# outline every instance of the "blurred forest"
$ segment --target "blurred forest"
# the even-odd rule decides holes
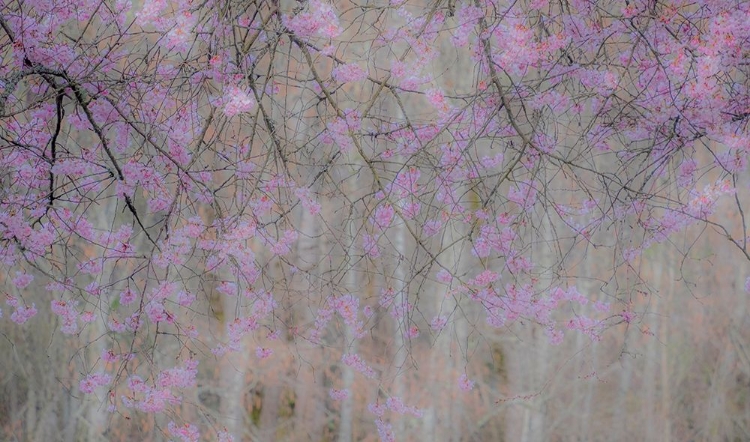
[[[632,323],[613,326],[598,343],[585,338],[568,338],[560,346],[551,346],[529,323],[501,331],[489,329],[479,320],[469,326],[468,333],[448,327],[436,345],[443,345],[440,357],[431,352],[432,365],[407,366],[398,373],[407,397],[417,406],[431,410],[427,418],[414,419],[404,431],[408,440],[495,441],[585,441],[630,440],[739,441],[750,439],[750,327],[744,283],[747,265],[714,231],[693,231],[644,253],[631,273],[605,280],[598,277],[611,269],[598,267],[591,250],[581,254],[576,275],[593,294],[608,284],[618,284],[618,289],[640,314]],[[241,394],[240,409],[231,412],[246,428],[244,440],[322,441],[337,440],[342,404],[329,398],[329,391],[342,377],[340,346],[301,349],[294,341],[282,340],[273,342],[274,357],[261,361],[216,360],[210,353],[201,355],[199,386],[184,401],[181,412],[200,421],[201,415],[227,412],[221,404],[228,391]],[[76,349],[56,330],[57,324],[40,321],[31,328],[20,328],[3,321],[0,348],[0,424],[3,441],[84,440],[136,441],[165,439],[158,419],[146,414],[112,415],[99,422],[91,422],[92,410],[102,410],[107,404],[79,394],[74,389],[75,365],[71,358],[96,357],[96,349]],[[355,389],[352,393],[353,440],[377,440],[366,407],[374,398]],[[374,326],[372,345],[358,351],[370,360],[387,366],[394,350],[389,330]],[[374,297],[380,278],[362,271],[364,297]],[[462,392],[456,386],[456,378],[468,370],[477,384],[471,392]],[[87,432],[92,424],[107,428],[102,437],[90,440]],[[220,334],[223,319],[220,313],[212,324]],[[327,366],[327,371],[312,371],[312,366]],[[738,215],[726,210],[722,215],[730,219]]]

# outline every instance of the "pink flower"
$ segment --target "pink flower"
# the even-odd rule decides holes
[[[504,159],[503,153],[499,153],[492,157],[484,156],[481,161],[482,166],[487,169],[493,169],[502,164]]]
[[[27,307],[19,305],[16,309],[11,316],[11,320],[19,325],[24,323],[37,314],[37,311],[34,304],[32,303],[31,307]]]
[[[150,294],[150,301],[161,301],[168,298],[172,293],[176,290],[177,286],[175,283],[170,283],[164,282],[154,287]]]
[[[474,381],[469,380],[466,374],[462,374],[459,378],[458,381],[458,385],[461,390],[466,392],[470,391],[474,388],[475,384]]]
[[[442,283],[449,284],[450,284],[453,278],[450,272],[445,269],[441,269],[436,275],[437,280]]]
[[[440,331],[446,326],[447,322],[447,317],[445,316],[438,316],[434,317],[430,324],[431,328],[436,332]]]
[[[610,308],[610,303],[602,301],[598,301],[594,303],[594,309],[597,311],[604,313],[608,312]]]
[[[374,311],[372,307],[368,305],[363,308],[363,315],[367,318],[369,318],[373,316],[374,315]]]
[[[379,228],[384,230],[389,227],[393,219],[395,212],[393,208],[390,204],[385,204],[380,206],[375,210],[374,218],[370,221]]]
[[[407,334],[408,338],[413,339],[418,337],[420,333],[419,328],[415,326],[411,326],[409,329]]]
[[[395,413],[403,415],[409,414],[415,417],[422,417],[423,411],[413,406],[408,406],[404,404],[401,398],[396,396],[392,396],[386,400],[386,407]]]
[[[563,341],[564,336],[563,331],[552,328],[548,328],[545,332],[548,338],[549,343],[552,345],[560,345]]]
[[[508,200],[509,200],[515,203],[525,210],[529,210],[536,202],[537,196],[537,190],[528,182],[521,182],[516,184],[516,186],[511,187],[508,192]]]
[[[196,300],[196,296],[194,294],[184,291],[180,291],[177,296],[177,300],[178,304],[184,307],[188,307],[189,306]]]
[[[382,417],[387,409],[386,404],[370,403],[368,406],[368,410],[375,415],[379,417]]]
[[[356,323],[357,316],[359,308],[359,298],[349,294],[336,299],[334,305],[337,311],[342,317],[347,325],[352,326]]]
[[[409,202],[405,200],[401,201],[402,214],[405,219],[412,219],[418,215],[422,205],[418,202]]]
[[[166,0],[152,0],[145,2],[143,8],[140,12],[136,14],[137,18],[137,21],[140,26],[145,26],[158,19],[160,15],[162,10],[166,7]]]
[[[218,442],[235,442],[234,438],[230,433],[225,430],[218,433]]]
[[[694,179],[694,175],[698,168],[697,163],[694,159],[690,158],[683,160],[678,169],[678,175],[677,179],[679,186],[686,187],[690,186]]]
[[[114,318],[110,319],[110,320],[107,325],[110,330],[117,333],[122,333],[126,331],[126,327],[124,323],[121,322]]]
[[[485,270],[474,278],[470,283],[480,287],[484,287],[500,279],[500,275],[490,270]]]
[[[427,98],[431,105],[436,109],[441,112],[446,112],[449,110],[449,106],[445,99],[442,91],[438,89],[431,89],[426,92]]]
[[[195,386],[196,380],[198,360],[190,359],[184,363],[182,367],[176,367],[162,371],[158,376],[156,384],[159,388],[189,388]]]
[[[387,423],[381,419],[376,419],[375,422],[378,433],[382,442],[395,442],[395,437],[392,429],[392,425]]]
[[[178,426],[173,422],[169,422],[168,427],[169,431],[173,436],[178,437],[184,442],[198,442],[200,435],[197,427],[193,425],[187,423],[182,426]]]
[[[168,321],[170,317],[160,302],[153,302],[153,301],[146,305],[146,313],[150,320],[154,323]]]
[[[99,259],[93,259],[79,264],[77,266],[82,273],[94,275],[100,273],[102,270],[102,261]]]
[[[329,394],[332,399],[337,400],[343,400],[349,397],[349,390],[347,389],[340,390],[331,388],[329,391]]]
[[[367,78],[367,72],[363,70],[360,66],[354,63],[341,65],[333,69],[332,74],[333,78],[337,81],[341,83],[353,82],[363,80]]]
[[[407,68],[406,64],[397,60],[391,62],[391,73],[394,77],[398,78],[402,78],[406,76]]]
[[[256,350],[256,355],[260,360],[266,359],[272,355],[273,351],[272,349],[268,348],[261,347],[257,347]]]
[[[302,12],[290,17],[286,15],[282,17],[282,23],[290,30],[302,38],[307,38],[317,36],[330,38],[334,38],[341,34],[338,17],[331,5],[318,0],[309,0],[308,5],[308,11]]]
[[[20,271],[16,271],[16,276],[13,280],[13,284],[19,289],[23,289],[27,287],[34,279],[33,275]]]
[[[623,310],[620,315],[626,323],[630,323],[637,317],[637,313],[627,310]]]
[[[423,228],[423,232],[426,237],[431,237],[438,233],[438,232],[442,226],[442,222],[435,220],[431,220],[424,223]]]
[[[127,288],[122,292],[120,294],[120,304],[125,305],[127,305],[135,301],[137,295],[135,291],[134,292],[131,288]]]
[[[120,355],[115,354],[111,349],[106,349],[102,351],[101,356],[102,360],[106,361],[104,362],[112,363],[116,362],[120,359]]]
[[[227,100],[225,104],[224,111],[225,115],[230,118],[238,114],[250,112],[256,107],[257,103],[252,94],[246,92],[236,87],[228,87],[225,93]]]
[[[90,394],[94,392],[95,388],[109,384],[113,378],[109,375],[104,373],[98,373],[96,374],[92,374],[88,376],[84,379],[79,382],[79,388],[82,392],[86,394]]]
[[[366,364],[358,355],[352,354],[345,354],[342,358],[342,362],[346,365],[353,368],[361,373],[368,378],[372,379],[376,377],[375,371]]]

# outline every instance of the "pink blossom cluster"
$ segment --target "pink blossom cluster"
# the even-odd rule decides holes
[[[501,255],[507,256],[513,254],[513,250],[512,245],[517,235],[509,226],[500,231],[495,225],[489,224],[485,224],[480,227],[479,236],[473,242],[473,246],[472,253],[476,256],[483,258],[488,257],[493,251]]]
[[[348,294],[343,296],[336,298],[333,304],[335,309],[344,320],[347,325],[354,328],[357,324],[357,319],[359,308],[359,298],[351,294]]]
[[[487,286],[492,283],[499,280],[501,278],[500,274],[488,269],[483,271],[468,282],[469,285],[473,285],[479,287],[483,287]]]
[[[108,363],[114,363],[120,360],[122,357],[121,355],[117,354],[111,349],[103,349],[100,357],[104,361]]]
[[[426,237],[430,237],[436,235],[440,230],[443,226],[442,222],[438,220],[427,220],[422,227],[423,228],[423,232]]]
[[[590,337],[592,340],[597,341],[602,338],[600,336],[605,324],[602,322],[586,316],[579,315],[579,316],[569,320],[566,327],[571,330],[576,330],[581,332]]]
[[[391,204],[385,203],[377,207],[373,216],[370,221],[374,225],[380,230],[384,230],[388,228],[391,224],[393,220],[395,212],[394,208]]]
[[[243,317],[237,318],[232,322],[227,325],[227,334],[229,338],[229,349],[233,351],[241,351],[241,347],[240,343],[243,337],[252,332],[258,329],[260,325],[256,316],[250,316],[248,317]]]
[[[220,431],[218,434],[218,442],[235,442],[235,438],[227,431]]]
[[[391,193],[395,199],[399,200],[408,196],[417,194],[419,190],[419,186],[418,182],[421,175],[420,169],[412,166],[404,169],[398,173],[394,181],[386,186],[386,191]]]
[[[575,302],[581,305],[586,305],[589,299],[579,292],[575,286],[570,286],[567,291],[559,287],[555,287],[551,289],[550,294],[550,298],[556,302],[562,302],[566,301],[571,302]]]
[[[136,291],[128,287],[119,294],[119,300],[121,305],[128,305],[135,301],[138,295]]]
[[[20,325],[25,323],[37,314],[37,310],[34,303],[31,304],[31,306],[22,305],[15,296],[7,295],[6,304],[10,306],[15,308],[14,312],[11,315],[11,320],[16,323]]]
[[[287,254],[291,251],[291,246],[298,238],[298,231],[289,229],[285,231],[283,235],[276,243],[272,245],[270,249],[274,254],[283,256]]]
[[[121,397],[123,405],[127,408],[135,408],[147,413],[158,413],[164,411],[167,406],[180,404],[181,399],[173,394],[172,388],[182,389],[195,387],[198,361],[191,359],[184,363],[182,367],[178,367],[162,371],[158,376],[153,387],[148,384],[140,377],[136,375],[130,376],[127,381],[127,385],[131,392],[131,395]]]
[[[367,72],[355,63],[346,64],[340,65],[333,69],[332,74],[333,78],[337,81],[341,83],[355,82],[363,80],[367,78]]]
[[[437,110],[442,113],[446,113],[450,108],[450,106],[441,90],[433,88],[426,91],[426,96],[429,103]]]
[[[224,114],[228,117],[232,117],[236,115],[253,111],[258,104],[252,94],[235,86],[226,87],[224,98],[225,103],[223,110]]]
[[[432,320],[430,324],[430,328],[431,327],[433,331],[438,332],[440,331],[447,325],[448,319],[446,316],[442,315],[440,316],[435,316]]]
[[[346,365],[354,369],[362,374],[366,377],[372,379],[376,377],[375,371],[364,362],[361,357],[355,354],[344,354],[342,357],[342,362]]]
[[[466,374],[462,374],[459,378],[458,381],[458,385],[461,390],[466,392],[470,391],[474,388],[475,384],[475,382],[470,380]]]
[[[687,208],[688,214],[698,220],[704,220],[715,211],[717,199],[724,195],[733,194],[735,190],[728,181],[719,181],[714,184],[710,184],[705,186],[702,192],[692,191],[693,197],[689,202]]]
[[[344,400],[348,398],[351,392],[347,389],[340,390],[331,388],[329,391],[329,396],[334,400],[341,401],[339,400]]]
[[[198,428],[194,425],[187,423],[181,426],[179,426],[172,421],[170,421],[168,425],[168,429],[171,435],[175,437],[179,437],[182,442],[198,442],[200,438],[200,434]]]
[[[190,359],[184,363],[182,367],[177,367],[169,369],[163,371],[157,376],[156,385],[159,388],[179,388],[183,389],[195,386],[196,381],[198,360]]]
[[[112,377],[108,374],[104,373],[97,373],[89,375],[85,378],[80,381],[79,386],[80,391],[86,394],[92,394],[96,388],[107,385],[112,381]]]
[[[189,49],[193,38],[193,30],[196,25],[198,17],[189,11],[185,10],[182,14],[176,14],[171,27],[165,36],[164,41],[166,48],[179,52],[184,52]]]
[[[341,151],[345,153],[350,151],[354,146],[350,132],[355,132],[359,130],[360,126],[359,115],[354,111],[348,111],[345,118],[337,117],[327,125],[327,130],[324,134],[322,139],[324,143],[337,145]]]
[[[386,400],[385,404],[386,408],[394,413],[402,415],[411,415],[418,418],[422,417],[424,413],[423,411],[413,406],[409,406],[405,405],[400,397],[395,396],[391,396]]]
[[[381,442],[395,442],[395,437],[393,432],[392,425],[380,418],[375,420],[376,428],[378,432]]]
[[[307,11],[298,13],[292,16],[285,15],[281,18],[284,26],[301,38],[319,37],[334,38],[341,34],[338,17],[332,5],[319,0],[309,0]]]
[[[449,271],[445,269],[441,269],[441,270],[437,272],[436,277],[437,280],[442,283],[446,284],[450,284],[453,279],[452,275]]]
[[[16,288],[21,289],[28,287],[31,282],[32,282],[34,278],[31,274],[19,271],[17,271],[15,276],[12,281]]]
[[[530,210],[536,202],[537,198],[537,191],[535,186],[530,182],[520,182],[511,187],[508,192],[508,200],[515,203],[526,211]]]
[[[168,312],[161,301],[151,301],[146,305],[145,310],[146,315],[152,323],[157,324],[155,323],[163,322],[174,323],[174,316]]]
[[[504,160],[504,156],[501,152],[491,157],[489,156],[484,156],[481,160],[481,165],[485,168],[489,170],[493,170],[498,167],[502,165]]]
[[[384,419],[385,412],[389,410],[398,415],[411,415],[418,418],[423,417],[424,411],[412,406],[406,406],[403,402],[401,398],[392,396],[383,403],[369,403],[368,410],[376,416],[375,423],[381,441],[395,441],[392,425]]]
[[[77,308],[77,301],[71,300],[72,301],[52,300],[51,303],[51,309],[52,313],[60,317],[62,321],[61,331],[66,334],[75,334],[78,330],[78,320],[79,314]]]
[[[262,360],[268,358],[273,354],[273,350],[270,348],[264,347],[259,347],[261,346],[257,347],[255,353],[257,358]]]
[[[471,4],[464,3],[455,11],[455,18],[458,24],[454,31],[452,38],[453,44],[457,47],[464,47],[468,42],[470,34],[477,24],[480,18],[484,17],[484,11],[480,8]]]

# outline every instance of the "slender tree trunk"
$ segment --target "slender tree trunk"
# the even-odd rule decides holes
[[[660,415],[657,398],[660,376],[659,366],[661,361],[662,344],[656,336],[651,336],[648,340],[646,354],[645,367],[643,375],[644,383],[644,403],[642,419],[646,440],[656,440],[660,432],[656,417]],[[655,286],[660,287],[664,279],[664,266],[669,257],[666,251],[667,245],[661,245],[656,258],[650,264],[653,271],[653,280],[657,282]],[[661,294],[657,292],[650,295],[648,309],[649,317],[661,322],[660,314]],[[659,330],[660,324],[657,324],[655,328]]]
[[[591,439],[590,431],[593,401],[595,391],[596,379],[589,379],[583,384],[582,405],[579,419],[579,435],[580,440],[587,440]],[[585,274],[579,284],[579,289],[583,294],[591,299],[597,295],[598,289],[595,277],[597,273],[597,260],[593,259],[585,259]],[[588,338],[582,333],[578,333],[576,339],[576,350],[582,349],[585,343]],[[590,358],[595,364],[597,361],[597,345],[590,345],[591,351]],[[586,312],[586,306],[581,306],[582,311]],[[576,384],[580,386],[580,382]]]
[[[246,369],[249,363],[250,350],[243,346],[242,350],[236,353],[226,355],[222,361],[221,378],[222,383],[221,414],[225,423],[227,430],[241,440],[245,439],[245,431],[247,427],[245,422],[248,411],[245,406],[244,399],[246,391],[246,383],[245,381]],[[222,295],[225,302],[224,311],[228,313],[234,311],[234,306],[229,297]],[[263,404],[265,407],[265,399]]]
[[[669,369],[670,369],[669,347],[662,348],[661,369],[661,378],[662,392],[661,396],[662,420],[664,427],[663,440],[672,440],[671,392]],[[674,249],[670,249],[670,258],[667,262],[667,266],[666,281],[662,284],[663,290],[662,297],[666,305],[670,306],[674,291],[675,275],[675,269],[674,260],[676,259]],[[673,313],[665,317],[661,322],[661,329],[659,335],[660,341],[669,344],[671,341],[669,333],[670,324]]]
[[[103,435],[106,429],[106,424],[108,417],[106,410],[107,404],[97,399],[97,395],[89,395],[85,397],[86,411],[84,415],[88,426],[87,441],[95,442],[106,439]],[[87,355],[86,361],[90,364],[97,361],[108,343],[108,339],[102,339],[106,334],[107,330],[104,321],[103,314],[98,314],[95,320],[87,326],[84,332],[88,337],[89,344],[86,349]],[[97,228],[106,231],[112,228],[111,214],[117,210],[117,199],[111,199],[100,210],[93,212],[97,215],[88,218]],[[103,285],[109,282],[117,282],[121,277],[121,273],[113,263],[105,266],[103,274],[110,275],[111,281],[100,281]],[[107,304],[100,304],[99,307],[107,312]]]
[[[548,366],[551,355],[550,346],[545,334],[541,333],[538,328],[527,326],[531,345],[531,351],[529,351],[528,364],[522,375],[531,377],[530,385],[534,395],[529,401],[529,405],[524,412],[524,419],[525,425],[523,431],[522,441],[527,442],[547,440],[547,392],[543,387],[548,378]],[[535,264],[540,273],[538,287],[549,287],[555,281],[552,272],[556,262],[555,250],[552,245],[558,240],[555,236],[551,220],[545,215],[539,222],[539,231],[538,244],[536,248]]]
[[[296,289],[300,294],[307,293],[311,297],[310,302],[314,304],[324,289],[319,284],[319,275],[326,271],[330,271],[320,259],[327,245],[326,237],[321,235],[321,227],[314,216],[302,209],[299,222],[300,228],[300,236],[297,242],[297,250],[296,254],[297,266],[308,277],[301,280]],[[318,441],[323,439],[323,431],[325,423],[326,407],[326,399],[322,393],[324,377],[323,370],[306,371],[301,372],[295,382],[294,389],[297,405],[295,409],[296,427],[300,433],[306,433],[310,441]],[[311,309],[305,308],[298,311],[303,323],[312,323],[316,320]],[[329,208],[327,204],[322,204],[321,213],[328,213]],[[315,352],[320,354],[325,351],[323,347],[316,347]],[[325,333],[320,337],[325,341]]]
[[[405,328],[408,321],[406,314],[403,318],[393,321],[392,335],[393,339],[393,347],[392,366],[394,371],[393,390],[393,395],[403,398],[406,391],[403,372],[408,349],[404,338]],[[405,227],[401,224],[402,220],[396,219],[397,225],[391,228],[393,235],[393,244],[396,255],[393,277],[393,287],[396,293],[394,301],[395,305],[404,305],[408,298],[404,264],[406,249],[405,238]],[[406,426],[403,416],[395,416],[392,426],[396,440],[406,440]]]
[[[338,435],[338,442],[351,442],[353,433],[354,399],[351,389],[354,382],[355,374],[352,368],[342,363],[342,382],[343,388],[350,391],[349,396],[342,401]],[[347,221],[348,225],[348,232],[350,244],[347,253],[347,286],[351,293],[357,296],[359,291],[355,260],[357,231],[356,221],[352,215]],[[345,337],[346,352],[356,354],[357,343],[350,327],[346,326]]]

